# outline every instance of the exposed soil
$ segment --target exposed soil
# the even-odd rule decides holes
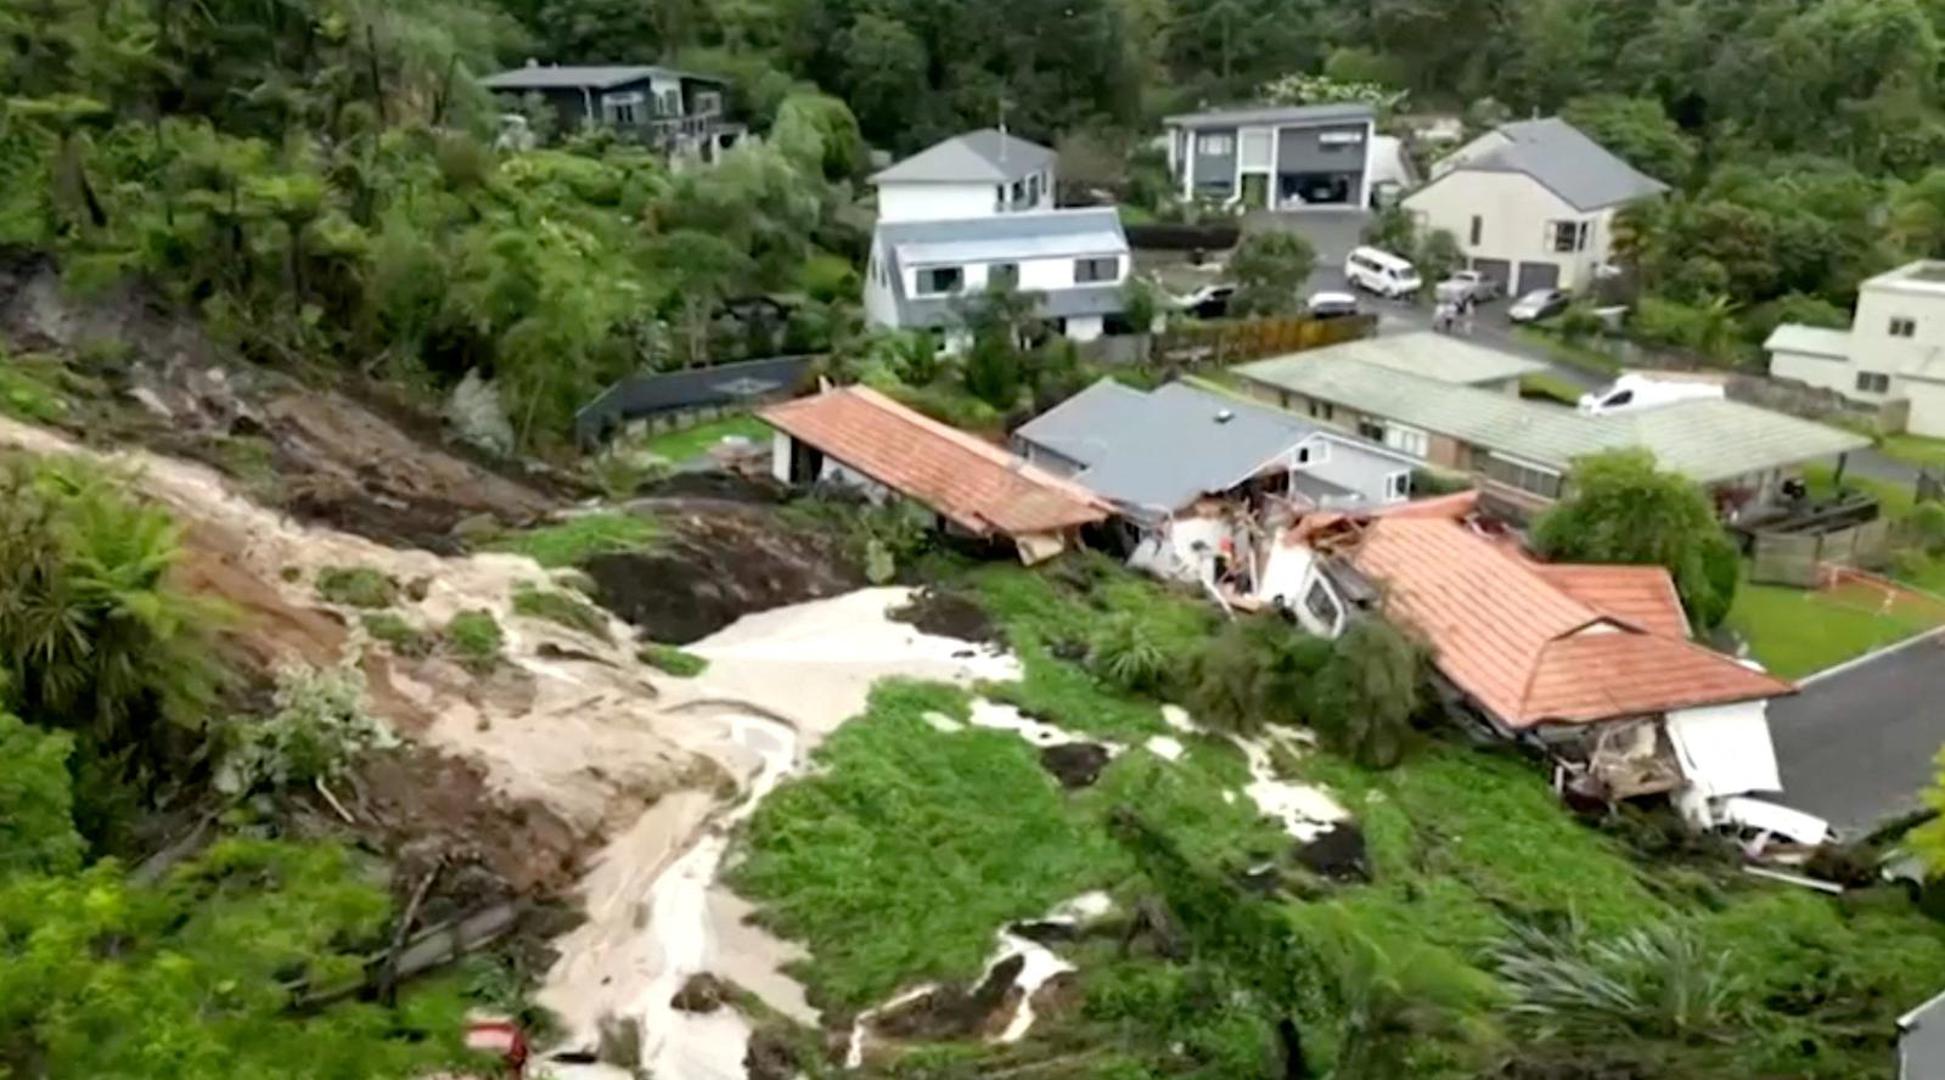
[[[973,642],[996,642],[999,638],[999,629],[985,609],[973,598],[961,592],[929,588],[916,595],[911,603],[891,612],[890,618],[909,623],[925,633]]]
[[[360,769],[361,811],[371,821],[390,855],[412,850],[421,860],[429,849],[447,862],[448,867],[482,866],[520,895],[564,896],[581,872],[581,855],[587,845],[557,814],[533,800],[514,800],[494,795],[478,765],[411,745],[395,753],[369,757]]]
[[[670,644],[690,644],[729,625],[744,614],[837,595],[863,586],[864,578],[838,538],[781,526],[771,508],[719,504],[672,516],[665,507],[657,518],[669,526],[672,534],[649,552],[599,555],[582,566],[597,585],[596,599],[611,612],[640,628],[649,639]]]
[[[1364,834],[1355,823],[1341,822],[1334,825],[1309,842],[1298,845],[1294,851],[1297,861],[1315,873],[1329,880],[1339,882],[1368,882],[1371,878]]]
[[[1091,786],[1111,759],[1108,749],[1102,745],[1089,743],[1067,743],[1043,748],[1040,752],[1041,765],[1056,777],[1064,788],[1073,789]]]
[[[671,1000],[672,1007],[683,1012],[707,1014],[715,1011],[723,1006],[728,990],[721,980],[704,971],[690,977]]]
[[[939,1041],[996,1033],[1017,1004],[1019,992],[1015,984],[1025,964],[1024,957],[1015,955],[995,965],[975,987],[943,986],[879,1014],[870,1024],[876,1034],[902,1041]]]

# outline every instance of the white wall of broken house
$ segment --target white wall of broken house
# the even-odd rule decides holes
[[[1357,493],[1364,504],[1374,506],[1400,501],[1410,495],[1395,499],[1389,495],[1389,481],[1396,476],[1410,477],[1412,465],[1401,457],[1375,452],[1353,441],[1320,433],[1307,443],[1329,445],[1321,458],[1313,453],[1311,462],[1296,467],[1296,471],[1304,472]]]

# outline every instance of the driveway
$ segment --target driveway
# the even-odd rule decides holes
[[[1827,819],[1834,828],[1855,834],[1920,807],[1919,793],[1934,779],[1933,759],[1945,742],[1945,636],[1937,631],[1905,646],[1808,682],[1797,696],[1772,702],[1768,714],[1784,787],[1782,803]]]

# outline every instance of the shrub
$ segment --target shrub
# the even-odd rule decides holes
[[[414,627],[398,614],[388,611],[377,611],[364,614],[361,621],[364,628],[372,639],[387,644],[397,655],[409,657],[423,657],[431,652],[434,642],[432,637]]]
[[[1312,723],[1329,747],[1370,768],[1390,768],[1401,761],[1410,738],[1412,719],[1422,705],[1428,658],[1420,645],[1389,623],[1374,617],[1357,621],[1335,644],[1330,658],[1319,673],[1311,702]]]
[[[462,664],[478,672],[489,671],[500,662],[504,638],[501,628],[490,612],[483,610],[469,610],[458,613],[448,622],[444,635],[447,645]]]
[[[652,548],[662,535],[662,529],[652,517],[615,511],[578,515],[560,522],[500,536],[483,545],[483,549],[525,555],[550,568],[579,565],[595,555],[640,551]]]
[[[215,776],[217,789],[231,795],[242,795],[261,788],[275,789],[306,782],[322,786],[344,775],[358,754],[397,745],[397,739],[385,725],[366,710],[364,674],[349,659],[335,667],[321,670],[302,665],[279,671],[272,713],[265,717],[234,720],[228,732],[229,742]]]
[[[1306,719],[1304,705],[1311,681],[1325,665],[1331,655],[1331,643],[1305,634],[1273,615],[1245,617],[1226,624],[1193,659],[1187,694],[1191,709],[1206,722],[1232,731],[1251,733],[1266,724],[1299,725]]]
[[[708,667],[708,660],[673,646],[657,643],[649,643],[637,651],[637,659],[668,674],[680,677],[694,677],[703,673]]]
[[[1089,637],[1088,667],[1106,681],[1125,690],[1141,693],[1160,694],[1168,680],[1170,658],[1158,632],[1141,617],[1130,612],[1117,612],[1106,617]]]
[[[1907,518],[1907,528],[1911,531],[1913,543],[1928,556],[1934,557],[1945,556],[1945,503],[1925,502],[1914,507]]]
[[[396,601],[398,589],[396,582],[380,571],[367,567],[326,567],[319,572],[315,587],[318,596],[326,602],[358,608],[377,609],[389,607]]]
[[[608,628],[608,619],[600,610],[568,593],[544,590],[528,585],[522,585],[516,590],[513,600],[513,609],[516,614],[544,620],[605,641],[611,640]]]

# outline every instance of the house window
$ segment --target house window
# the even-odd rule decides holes
[[[1552,250],[1556,253],[1569,253],[1581,250],[1584,245],[1586,232],[1584,223],[1572,221],[1557,221],[1551,223],[1552,237]]]
[[[1334,420],[1334,407],[1332,403],[1311,398],[1308,408],[1308,413],[1313,418],[1326,421]]]
[[[1908,317],[1892,317],[1889,322],[1889,334],[1894,337],[1911,338],[1915,336],[1915,320]]]
[[[917,271],[917,286],[916,291],[918,295],[940,295],[958,292],[962,288],[964,270],[960,267],[945,267],[925,268]]]
[[[631,126],[639,122],[643,96],[639,93],[630,92],[603,95],[603,104],[609,124],[620,126]]]
[[[1225,133],[1207,133],[1197,136],[1197,151],[1199,155],[1221,157],[1230,156],[1234,151],[1233,135]]]
[[[1397,502],[1407,500],[1411,492],[1411,472],[1397,472],[1386,475],[1385,498],[1387,502]]]
[[[1472,215],[1470,221],[1469,244],[1476,247],[1482,242],[1483,226],[1483,218],[1479,215]]]
[[[1382,423],[1368,419],[1360,419],[1356,425],[1356,431],[1359,436],[1368,440],[1382,443],[1386,438],[1385,427]]]
[[[1027,188],[1024,181],[1014,181],[1011,186],[1011,204],[1015,209],[1027,203]]]
[[[1304,602],[1306,608],[1324,627],[1335,628],[1342,614],[1341,610],[1335,598],[1321,580],[1315,580],[1306,592]]]
[[[1425,431],[1403,425],[1389,424],[1384,427],[1383,441],[1385,445],[1420,458],[1427,457],[1429,450],[1429,435]]]
[[[1301,444],[1296,451],[1295,458],[1297,465],[1308,465],[1326,462],[1329,460],[1329,443],[1321,440]]]
[[[696,110],[698,114],[707,115],[719,114],[722,110],[722,101],[720,92],[714,91],[698,91],[696,95]]]
[[[1074,263],[1074,279],[1076,284],[1111,282],[1118,278],[1120,265],[1118,257],[1076,259]]]
[[[668,89],[661,92],[661,110],[664,116],[674,117],[683,115],[680,91],[675,89]]]
[[[1561,475],[1552,470],[1530,465],[1489,452],[1484,458],[1482,471],[1492,480],[1549,499],[1558,498],[1561,490]]]
[[[1010,290],[1017,289],[1019,281],[1019,267],[1017,263],[993,263],[988,267],[987,285],[989,289],[1001,289]]]
[[[1027,203],[1030,208],[1039,204],[1042,188],[1041,177],[1038,173],[1029,178],[1027,193]]]
[[[1003,212],[1007,207],[1007,188],[1005,184],[1001,184],[995,186],[995,212]]]
[[[1856,377],[1856,389],[1860,392],[1878,394],[1886,393],[1889,389],[1889,377],[1887,373],[1859,371]]]

